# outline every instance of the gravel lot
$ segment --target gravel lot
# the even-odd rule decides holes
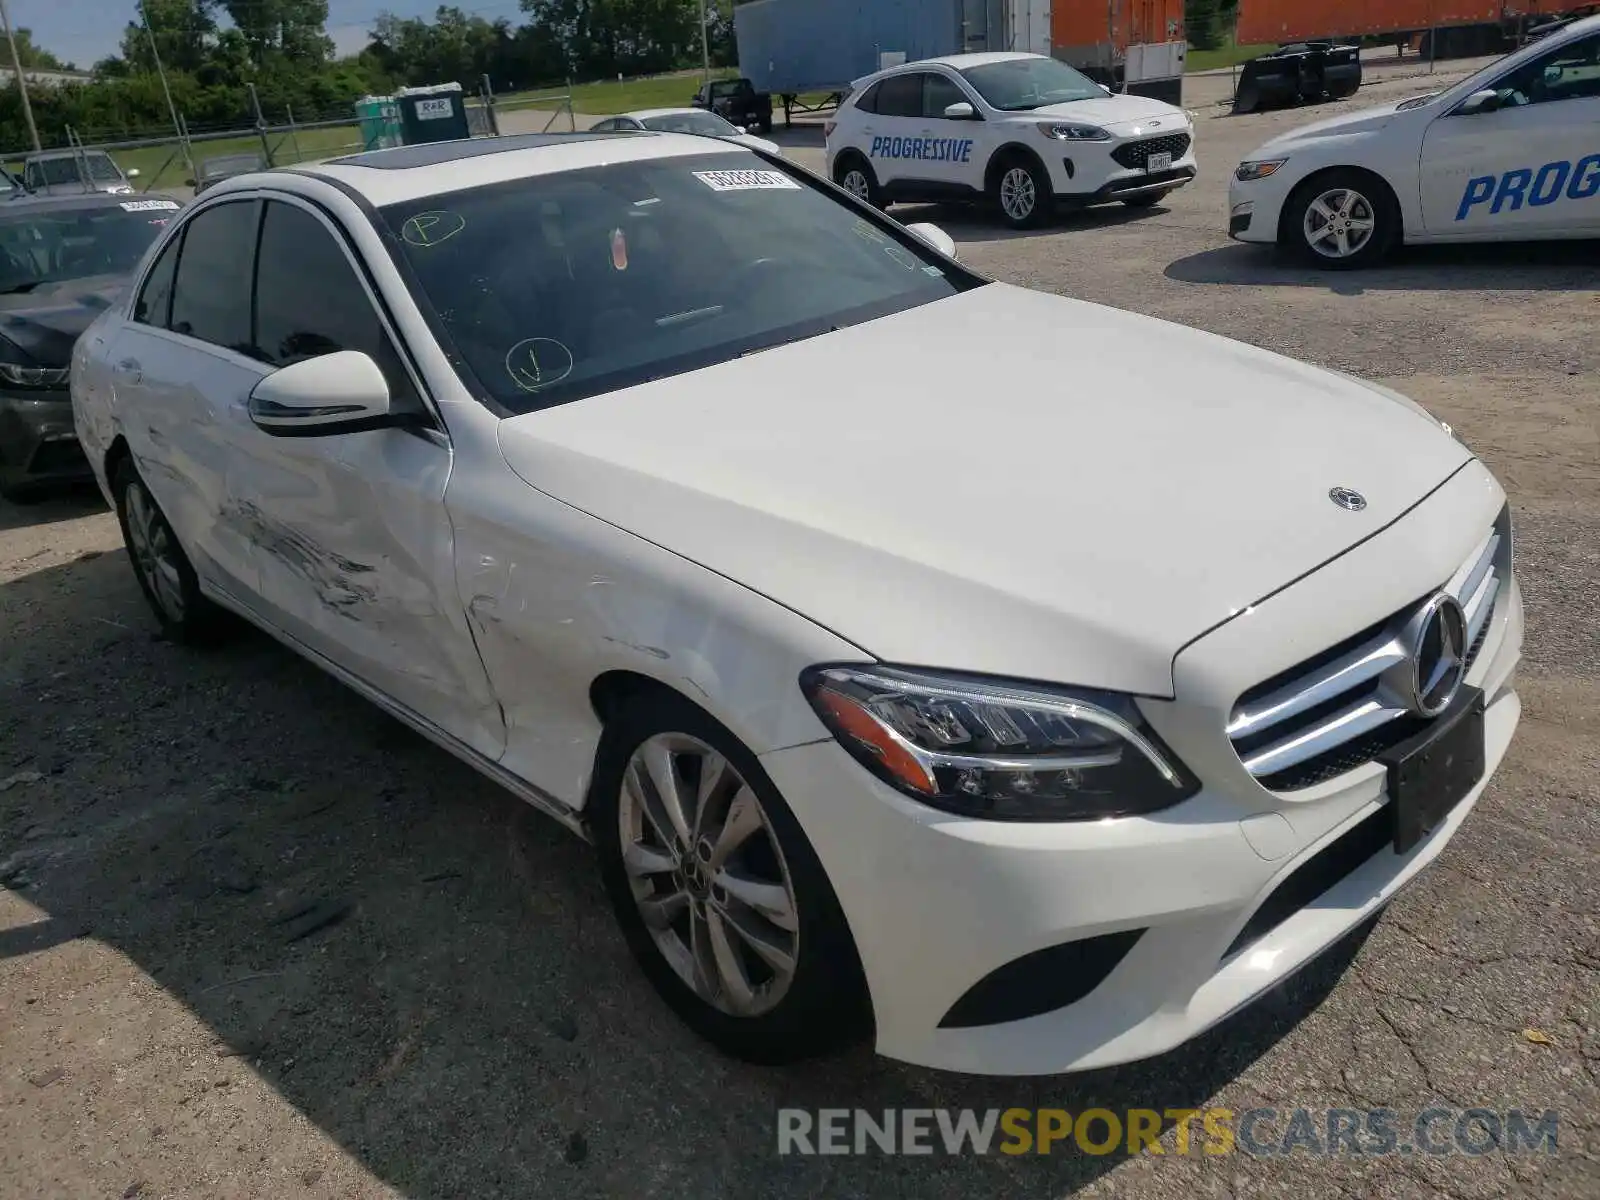
[[[158,641],[108,516],[92,496],[0,511],[0,1196],[553,1196],[994,1197],[1100,1196],[1594,1197],[1600,1194],[1600,784],[1600,248],[1590,245],[1409,253],[1392,268],[1344,278],[1303,272],[1224,236],[1226,172],[1270,132],[1343,106],[1240,118],[1223,116],[1225,77],[1194,80],[1204,178],[1149,215],[1102,210],[1016,237],[962,212],[896,213],[944,222],[976,268],[1000,278],[1180,321],[1383,381],[1413,395],[1460,428],[1512,493],[1529,622],[1522,729],[1493,787],[1440,863],[1377,922],[1287,987],[1180,1052],[1129,1068],[1016,1083],[925,1073],[860,1053],[782,1073],[716,1059],[655,1001],[611,926],[588,849],[260,635],[206,654]],[[1432,1103],[1561,1110],[1560,1154],[1274,1160],[1248,1157],[780,1158],[773,1151],[778,1106],[1369,1107],[1420,1110]],[[821,162],[817,129],[779,131],[796,159]],[[1355,103],[1421,90],[1425,81],[1381,77]]]

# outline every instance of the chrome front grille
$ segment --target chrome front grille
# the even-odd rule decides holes
[[[1360,632],[1307,661],[1250,689],[1236,702],[1227,727],[1228,736],[1248,772],[1271,791],[1291,791],[1310,786],[1360,766],[1428,724],[1382,682],[1383,673],[1406,662],[1409,652],[1402,635],[1406,625],[1425,601],[1421,599],[1387,619]],[[1510,514],[1504,511],[1495,526],[1442,589],[1458,599],[1466,616],[1467,665],[1469,670],[1484,642],[1498,598],[1510,568]]]

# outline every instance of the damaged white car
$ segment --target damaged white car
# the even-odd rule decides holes
[[[1512,739],[1523,622],[1505,493],[1460,439],[1402,396],[1200,332],[980,278],[936,227],[903,227],[823,179],[735,144],[673,133],[476,139],[408,147],[222,181],[174,220],[129,289],[78,341],[70,377],[78,435],[122,525],[139,584],[174,639],[208,636],[221,608],[242,615],[595,844],[612,904],[645,973],[683,1019],[727,1052],[776,1062],[870,1034],[886,1056],[963,1071],[1023,1075],[1118,1063],[1176,1047],[1282,980],[1386,903],[1434,858],[1467,817]]]

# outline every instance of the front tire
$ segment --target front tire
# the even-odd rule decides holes
[[[1017,154],[1003,161],[995,171],[990,189],[990,199],[998,208],[1001,218],[1008,227],[1019,230],[1037,227],[1050,212],[1053,204],[1052,186],[1048,175],[1037,161]]]
[[[1279,237],[1280,245],[1305,262],[1325,270],[1352,270],[1373,266],[1385,259],[1400,240],[1402,219],[1399,208],[1387,186],[1375,176],[1362,171],[1340,169],[1312,177],[1298,187],[1285,206]]]
[[[225,620],[221,610],[203,596],[195,572],[165,516],[129,458],[122,459],[113,472],[111,481],[118,519],[136,579],[167,639],[178,643],[193,644],[209,641],[221,631]]]
[[[599,749],[589,809],[604,884],[628,944],[645,975],[680,1019],[726,1054],[757,1063],[786,1063],[834,1051],[856,1040],[870,1028],[870,1006],[857,953],[835,893],[799,824],[755,757],[728,730],[681,697],[661,689],[633,698],[608,721]]]

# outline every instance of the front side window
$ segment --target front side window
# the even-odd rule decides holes
[[[256,287],[255,344],[259,357],[277,367],[345,349],[365,352],[380,365],[395,398],[411,398],[415,393],[368,294],[333,234],[313,214],[291,203],[268,202],[262,224]]]
[[[1025,111],[1052,105],[1105,97],[1105,92],[1081,72],[1053,58],[1028,57],[1003,60],[965,69],[960,72],[990,107],[1002,111]]]
[[[1500,108],[1600,97],[1600,35],[1577,40],[1529,62],[1500,79],[1495,86],[1500,98]]]
[[[738,134],[738,130],[732,124],[716,114],[701,110],[696,112],[665,114],[643,118],[641,123],[647,130],[684,133],[705,136],[725,137]]]
[[[251,292],[260,203],[253,200],[224,203],[203,211],[187,223],[174,286],[169,327],[175,332],[254,357],[251,333]]]
[[[982,281],[947,269],[913,237],[871,221],[846,202],[752,155],[722,153],[651,159],[510,181],[385,207],[380,215],[395,235],[425,311],[431,308],[476,383],[502,410],[527,412],[714,365],[743,355],[949,297]]]
[[[923,115],[928,118],[943,119],[947,107],[959,103],[970,103],[967,96],[955,82],[942,74],[932,73],[925,76]]]
[[[48,291],[56,286],[100,277],[111,278],[131,274],[178,208],[176,201],[131,201],[127,203],[0,212],[0,295],[30,294]]]

